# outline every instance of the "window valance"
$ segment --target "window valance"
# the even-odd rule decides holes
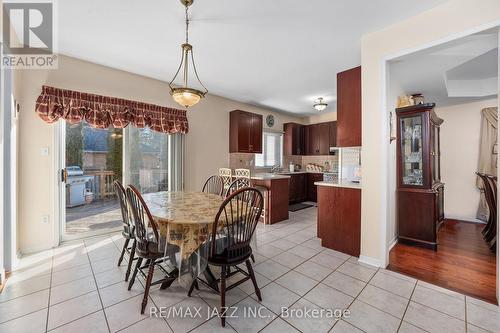
[[[117,128],[125,128],[129,123],[139,128],[148,127],[156,131],[170,134],[179,133],[187,134],[189,127],[185,110],[177,109],[123,99],[62,89],[47,86],[43,86],[42,91],[36,102],[36,112],[42,120],[48,123],[53,123],[62,118],[72,124],[78,123],[84,120],[93,128],[107,128],[111,126]]]

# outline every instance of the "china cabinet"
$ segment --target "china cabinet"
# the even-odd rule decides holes
[[[444,219],[444,185],[441,181],[440,168],[440,127],[443,122],[434,112],[435,103],[423,104],[396,109],[397,117],[397,176],[398,180],[397,199],[398,239],[402,242],[426,247],[437,250],[438,241],[437,234],[441,223]]]

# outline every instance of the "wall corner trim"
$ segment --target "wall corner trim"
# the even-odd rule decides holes
[[[361,255],[358,260],[361,263],[365,264],[379,268],[381,267],[384,268],[384,266],[383,261],[379,259]]]
[[[398,242],[398,238],[397,236],[395,237],[390,241],[389,246],[387,252],[388,254],[392,249]]]

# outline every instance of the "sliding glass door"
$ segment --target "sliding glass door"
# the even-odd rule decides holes
[[[124,180],[125,184],[130,184],[136,187],[142,193],[148,193],[168,190],[169,135],[153,131],[148,128],[139,129],[130,125],[125,130],[125,161]]]
[[[63,148],[60,152],[61,168],[60,201],[61,239],[66,240],[86,237],[116,231],[121,228],[121,211],[114,190],[113,181],[118,180],[126,186],[130,184],[137,188],[143,193],[182,189],[183,151],[183,136],[179,134],[170,135],[153,131],[148,128],[140,129],[130,125],[124,129],[94,129],[84,122],[74,125],[64,122],[62,126],[61,139]]]
[[[64,168],[62,174],[65,213],[65,219],[62,230],[65,238],[78,238],[112,231],[121,227],[121,214],[119,204],[114,191],[113,183],[116,179],[122,181],[123,171],[123,129],[94,129],[84,122],[73,125],[65,122],[65,137]]]

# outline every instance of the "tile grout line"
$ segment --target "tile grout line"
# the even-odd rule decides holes
[[[404,320],[404,318],[408,309],[412,298],[417,286],[418,282],[418,280],[416,280],[411,293],[404,311],[402,317],[401,321],[398,327],[398,333]]]
[[[381,268],[377,268],[375,272],[366,283],[365,285],[357,295],[358,296],[353,297],[353,301],[347,306],[347,309],[351,309],[350,308],[356,300],[362,302],[362,301],[358,299],[358,298],[365,289],[370,283],[372,279],[373,279],[380,269]],[[361,331],[365,332],[364,330],[351,323],[347,321],[346,322],[356,328],[361,330]],[[365,302],[362,303],[366,304]],[[370,306],[372,305],[367,304]]]
[[[106,323],[108,330],[108,332],[112,332],[111,331],[107,317],[102,299],[100,294],[99,287],[99,286],[96,279],[92,265],[92,262],[87,248],[87,244],[84,242],[85,251],[88,258],[90,264],[90,268],[92,273],[92,276],[96,285],[96,290],[101,304],[102,310]]]
[[[370,278],[368,282],[363,281],[357,278],[347,274],[340,272],[338,269],[347,262],[349,262],[352,264],[357,264],[349,260],[355,257],[350,257],[345,260],[331,272],[327,274],[327,276],[323,278],[319,281],[314,281],[317,283],[303,295],[296,294],[296,292],[286,287],[279,284],[278,285],[298,296],[298,300],[293,303],[289,306],[289,308],[301,300],[309,301],[304,297],[312,290],[317,287],[325,281],[329,276],[335,272],[340,274],[345,275],[353,279],[361,281],[365,284],[359,293],[354,297],[343,292],[344,291],[339,290],[334,287],[325,284],[325,286],[329,287],[341,293],[353,298],[353,300],[347,307],[347,308],[351,307],[353,303],[357,300],[360,302],[389,315],[395,317],[395,316],[383,310],[381,310],[359,299],[359,297],[363,291],[367,288],[368,285],[372,286],[370,283],[378,272],[384,273],[385,275],[383,268],[377,268],[374,274]],[[278,276],[274,280],[269,279],[270,283],[276,283],[278,279],[292,271],[297,274],[310,278],[310,277],[299,272],[294,270],[298,267],[306,262],[310,261],[321,266],[322,267],[329,268],[329,267],[317,262],[311,261],[311,259],[323,253],[328,254],[326,248],[322,248],[312,256],[308,258],[300,258],[304,260],[292,268],[284,265],[283,266],[287,268],[287,272]],[[428,289],[439,294],[454,298],[453,296],[447,294],[419,284],[418,282],[422,280],[414,279],[416,281],[414,285],[409,299],[402,317],[399,323],[398,330],[401,329],[402,323],[409,307],[410,306],[410,302],[414,302],[412,298],[416,290],[419,285],[423,288]],[[54,267],[55,257],[53,253],[51,256],[51,266],[50,273],[44,275],[50,275],[49,292],[49,298],[47,310],[46,331],[48,330],[48,322],[50,307],[50,297],[52,289],[58,286],[53,286],[53,274],[58,272],[54,272]],[[92,273],[92,276],[96,285],[101,304],[106,320],[107,325],[109,330],[110,330],[103,304],[95,276],[96,274],[93,269],[92,264],[89,253],[87,252],[87,257],[89,261]],[[261,262],[263,263],[269,260],[276,263],[281,265],[281,264],[273,259],[284,253],[296,254],[291,252],[287,252],[294,247],[284,250],[280,249],[281,252],[271,257],[262,256],[263,261]],[[295,243],[295,241],[286,240],[296,244],[293,246],[304,246],[312,250],[319,250],[302,244],[312,240],[316,238],[315,236],[312,236],[300,243]],[[465,331],[468,332],[467,309],[467,304],[469,303],[467,299],[464,295],[459,293],[460,295],[464,296],[465,316]],[[298,329],[280,316],[280,315],[276,315],[274,319],[273,319],[260,330],[263,330],[270,325],[279,318],[284,321],[289,325],[296,329]],[[459,320],[461,319],[448,314],[421,303],[415,302],[417,304],[421,305],[425,307],[441,313],[452,318]],[[294,230],[292,235],[306,230],[312,227],[307,226],[306,227],[299,229]],[[255,293],[248,294],[247,295],[245,291],[246,296],[241,300],[235,304],[239,303],[246,299],[253,299],[252,295]],[[5,302],[21,297],[47,290],[48,289],[42,289],[22,296],[16,297]],[[191,331],[196,329],[214,318],[213,315],[210,319],[206,320],[196,327],[191,329]],[[260,234],[264,234],[287,227],[285,226],[283,227],[274,229],[266,230]],[[120,330],[123,330],[149,318],[144,318]],[[373,286],[375,287],[390,293],[394,295],[401,296],[383,288],[377,286]],[[8,320],[6,322],[23,317],[29,314],[33,313],[38,311],[33,311],[25,315]],[[198,295],[196,296],[202,300],[202,301],[210,306],[207,300]],[[387,274],[399,280],[408,281],[408,280],[400,278],[400,277]],[[117,249],[119,247],[118,246],[111,236],[110,241],[114,244]],[[137,296],[137,295],[131,297],[121,301],[114,304],[115,305]],[[334,321],[333,325],[330,330],[337,325],[337,324],[340,319]],[[63,326],[80,319],[84,317],[79,318],[57,327]],[[116,282],[104,287],[106,288],[117,284],[121,282]],[[277,238],[276,240],[282,240],[291,235],[284,237],[282,236]],[[84,316],[85,317],[100,311],[102,310],[98,310]],[[71,298],[79,297],[92,292],[91,290],[90,292],[77,296]],[[70,283],[74,281],[72,281],[57,285],[59,286]],[[271,245],[272,241],[262,244],[266,245]],[[309,302],[320,308],[323,308],[313,302]],[[165,320],[167,326],[171,329],[169,322]],[[352,326],[358,328],[349,322],[345,321],[347,323]],[[488,309],[479,305],[478,306],[482,309]],[[337,257],[331,254],[332,257],[339,259],[341,259]],[[275,314],[271,309],[267,309],[272,313]],[[106,260],[106,258],[102,259],[98,259],[97,261],[102,260]],[[176,303],[177,304],[185,300],[184,299]],[[68,269],[78,267],[78,266],[67,268]],[[84,277],[76,280],[86,279]],[[150,300],[155,304],[150,296]],[[228,326],[235,330],[231,325]],[[85,248],[88,246],[84,243]],[[414,325],[418,328],[420,326]],[[263,277],[267,278],[264,274]],[[64,269],[60,271],[67,270]],[[139,278],[140,283],[142,283]],[[106,272],[104,271],[99,273]],[[60,304],[60,302],[56,304]]]
[[[45,332],[49,331],[48,330],[48,328],[50,309],[50,302],[52,287],[52,278],[54,259],[54,252],[52,249],[51,264],[50,280],[49,287],[49,293],[48,297],[47,310],[46,323]]]
[[[468,331],[467,313],[467,297],[464,297],[464,304],[465,310],[464,308],[465,316],[465,333],[469,332]]]
[[[292,307],[294,305],[298,302],[303,299],[306,301],[311,303],[320,308],[324,309],[324,308],[306,299],[305,298],[306,295],[312,290],[318,286],[329,276],[341,266],[351,258],[346,258],[345,261],[329,274],[319,281],[317,281],[309,277],[308,278],[317,282],[316,284],[303,295],[300,295],[288,288],[278,283],[278,285],[279,285],[295,294],[299,295],[299,299],[291,304],[288,308]],[[291,270],[272,281],[273,282],[277,283],[275,281],[292,270],[297,273],[304,276],[308,277],[307,276],[291,269]],[[300,332],[303,332],[297,328],[292,324],[289,322],[285,320],[287,323],[296,329]],[[333,325],[330,327],[328,331],[329,331],[335,326],[336,322],[336,320]],[[281,315],[278,315],[278,318],[281,318]],[[309,261],[312,257],[308,259]],[[297,267],[300,266],[299,264]],[[266,326],[267,327],[270,323]]]

